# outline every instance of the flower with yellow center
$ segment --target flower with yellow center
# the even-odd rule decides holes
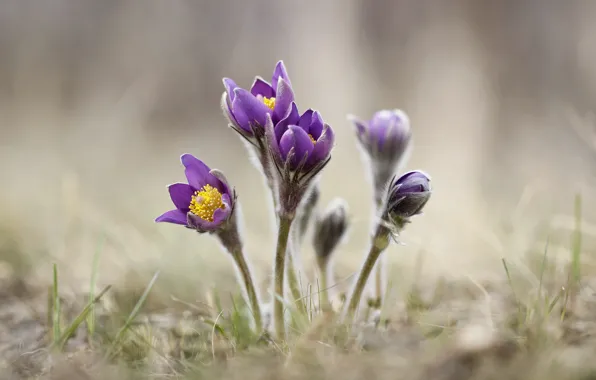
[[[275,97],[267,98],[268,97],[263,97],[263,102],[269,109],[274,110],[276,101]]]
[[[217,209],[225,209],[225,206],[222,200],[222,195],[218,190],[207,183],[200,191],[196,191],[193,195],[189,206],[190,212],[204,220],[211,222],[214,222],[214,214]]]

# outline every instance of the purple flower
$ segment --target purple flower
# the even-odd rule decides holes
[[[270,138],[274,155],[278,164],[283,165],[291,171],[295,171],[308,172],[315,168],[325,164],[329,160],[331,151],[334,144],[334,133],[331,127],[327,124],[325,124],[319,112],[309,109],[300,116],[296,104],[292,103],[290,112],[287,116],[274,126]]]
[[[355,126],[358,139],[364,149],[371,157],[375,163],[382,163],[388,166],[394,167],[403,156],[409,144],[411,137],[410,125],[408,117],[402,110],[381,110],[375,113],[370,121],[364,122],[353,116],[348,116]]]
[[[294,98],[290,80],[283,62],[279,61],[274,70],[271,83],[267,82],[260,77],[256,77],[249,91],[245,89],[238,87],[232,79],[224,78],[223,83],[226,89],[222,96],[221,105],[225,115],[236,130],[248,137],[253,137],[253,128],[264,128],[269,114],[274,124],[287,116]]]
[[[222,173],[217,170],[212,170],[191,154],[185,154],[181,156],[181,161],[185,168],[185,173],[188,183],[176,183],[168,186],[170,196],[176,208],[167,212],[156,218],[155,222],[164,222],[182,225],[195,229],[200,232],[208,232],[218,230],[230,217],[234,209],[235,196],[233,188],[231,189]]]
[[[410,171],[397,178],[394,177],[389,187],[386,208],[386,212],[392,221],[399,224],[413,216],[421,213],[423,208],[428,201],[431,194],[430,177],[422,171]]]

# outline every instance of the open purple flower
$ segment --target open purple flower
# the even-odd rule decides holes
[[[225,115],[236,130],[247,138],[251,138],[254,134],[253,128],[260,128],[262,132],[269,114],[274,124],[287,116],[294,98],[290,80],[283,62],[279,61],[276,66],[270,83],[260,77],[256,77],[249,91],[239,87],[232,79],[224,78],[223,83],[226,89],[222,96],[221,105]]]
[[[182,225],[195,229],[200,232],[211,232],[217,230],[228,221],[234,210],[235,196],[234,190],[230,188],[224,176],[217,170],[212,170],[191,154],[182,154],[181,161],[185,168],[185,174],[189,183],[175,183],[168,186],[170,196],[176,208],[167,212],[156,218],[155,222],[164,222]]]
[[[319,112],[309,109],[300,116],[295,103],[292,103],[291,110],[287,116],[273,127],[272,149],[277,161],[291,171],[308,172],[319,166],[323,165],[329,160],[331,151],[334,144],[334,133],[331,127],[327,124],[325,124]]]
[[[413,216],[421,213],[423,208],[429,200],[431,194],[430,177],[422,171],[410,171],[397,178],[394,177],[389,187],[386,208],[387,214],[392,221],[399,225]]]

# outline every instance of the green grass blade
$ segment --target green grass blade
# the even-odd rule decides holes
[[[98,245],[96,250],[94,254],[91,275],[89,297],[89,303],[91,307],[86,318],[86,322],[89,340],[91,340],[95,333],[95,304],[96,304],[94,291],[96,286],[98,269],[100,253],[101,253],[103,248],[103,244],[105,240],[105,235],[102,234]]]
[[[93,299],[89,302],[87,304],[79,314],[63,333],[58,342],[58,348],[62,349],[68,340],[76,331],[80,325],[88,316],[92,311],[95,305],[111,287],[111,285],[108,285]]]
[[[115,347],[119,342],[124,334],[126,332],[144,304],[159,275],[159,271],[154,274],[154,275],[141,296],[135,305],[135,306],[129,315],[124,324],[117,333],[112,344],[112,352]]]
[[[574,286],[578,285],[580,281],[581,271],[581,263],[580,258],[582,245],[581,214],[582,202],[581,195],[577,194],[575,198],[575,205],[574,209],[575,223],[574,233],[573,233],[571,266],[572,268],[572,279]]]
[[[61,317],[60,303],[58,283],[58,274],[57,265],[53,263],[53,276],[52,299],[52,321],[53,341],[55,344],[58,343],[61,333],[60,323]]]

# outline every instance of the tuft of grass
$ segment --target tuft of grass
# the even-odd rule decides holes
[[[74,335],[76,331],[79,327],[88,317],[94,307],[109,290],[112,285],[108,285],[95,297],[86,304],[86,305],[73,321],[64,331],[58,340],[54,342],[58,348],[63,349],[68,339]]]
[[[122,338],[126,332],[130,327],[132,323],[139,313],[156,281],[159,275],[159,271],[157,271],[152,278],[145,289],[143,293],[135,305],[133,309],[127,318],[123,326],[119,330],[113,340],[110,348],[108,351],[108,358],[113,358],[117,351],[117,347],[121,342]]]
[[[95,333],[96,326],[95,303],[96,305],[95,297],[94,293],[97,281],[97,276],[99,264],[99,260],[100,254],[103,248],[103,244],[105,240],[105,236],[106,235],[102,234],[99,241],[93,257],[91,276],[90,281],[89,300],[91,307],[89,312],[86,318],[86,323],[88,335],[89,340],[91,340]]]

